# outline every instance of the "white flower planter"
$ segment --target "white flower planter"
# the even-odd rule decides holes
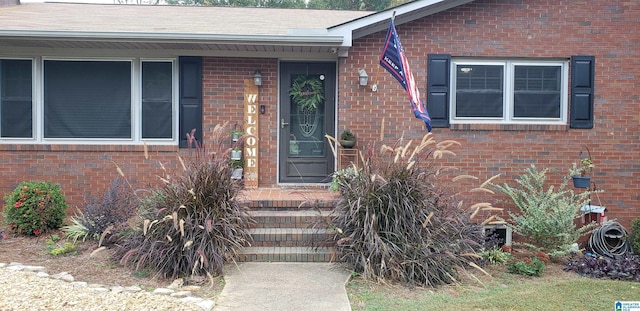
[[[240,160],[242,157],[242,151],[240,150],[232,150],[231,153],[231,160]]]
[[[237,168],[232,170],[231,179],[242,179],[243,173],[243,169],[241,168]]]

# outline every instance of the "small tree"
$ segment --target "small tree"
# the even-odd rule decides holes
[[[581,207],[589,202],[589,197],[592,191],[584,191],[576,194],[571,190],[565,189],[571,177],[564,178],[561,184],[557,186],[546,186],[548,168],[540,171],[532,164],[516,181],[519,186],[512,186],[508,184],[494,185],[498,191],[508,196],[513,204],[517,207],[519,213],[508,212],[511,220],[508,224],[514,232],[529,239],[533,247],[541,250],[552,256],[560,256],[568,253],[572,244],[576,243],[579,237],[587,233],[593,228],[593,224],[577,228],[574,221],[580,217],[579,211]]]

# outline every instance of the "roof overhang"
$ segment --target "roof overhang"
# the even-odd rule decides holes
[[[338,35],[317,34],[301,35],[226,35],[170,33],[141,33],[69,31],[40,31],[0,30],[0,46],[15,47],[44,48],[72,48],[133,49],[156,49],[214,51],[234,51],[307,52],[328,53],[341,45],[345,39]]]
[[[283,54],[326,57],[346,56],[355,39],[388,29],[389,18],[395,13],[395,24],[399,25],[447,10],[474,1],[472,0],[416,0],[379,12],[369,14],[326,28],[303,29],[289,28],[284,32],[273,34],[255,34],[247,32],[235,34],[206,32],[200,33],[189,33],[188,31],[160,32],[122,30],[114,31],[107,31],[76,29],[68,25],[71,30],[64,29],[54,30],[28,29],[18,29],[0,30],[0,48],[9,51],[48,49],[119,50],[172,51],[181,55],[239,55],[257,57],[279,56]]]
[[[341,36],[345,39],[342,46],[351,46],[353,40],[357,39],[376,32],[387,30],[389,25],[389,20],[395,12],[395,24],[399,25],[431,15],[465,4],[472,2],[474,0],[420,0],[410,2],[382,11],[341,24],[328,28],[329,34]]]

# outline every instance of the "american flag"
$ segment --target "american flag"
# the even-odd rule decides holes
[[[429,132],[431,131],[431,119],[422,99],[420,97],[420,93],[416,84],[403,48],[397,34],[395,27],[393,18],[392,17],[385,41],[383,50],[380,56],[380,65],[388,71],[401,85],[407,91],[412,109],[416,118],[418,118],[424,121]]]

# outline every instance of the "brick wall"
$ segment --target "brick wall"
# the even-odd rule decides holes
[[[120,168],[135,189],[148,189],[149,185],[157,184],[159,180],[156,176],[164,176],[160,166],[160,162],[170,169],[177,167],[178,148],[174,146],[149,146],[149,158],[145,159],[143,146],[97,145],[74,146],[64,145],[0,145],[0,169],[2,176],[0,183],[0,188],[3,194],[10,192],[22,181],[48,181],[60,184],[69,207],[68,213],[73,213],[76,207],[82,208],[84,203],[96,196],[101,196],[108,189],[112,180],[119,176],[116,165]]]
[[[278,110],[277,103],[278,64],[277,59],[210,58],[203,58],[203,113],[204,139],[205,143],[215,125],[229,121],[232,128],[237,122],[237,128],[242,131],[244,123],[243,119],[244,95],[244,79],[253,79],[253,75],[256,69],[260,69],[263,79],[263,83],[260,89],[258,105],[265,105],[265,114],[259,115],[259,187],[274,186],[277,182],[276,178],[277,146],[277,120]]]
[[[631,219],[640,216],[640,96],[637,91],[640,85],[640,3],[615,1],[488,1],[482,0],[396,27],[424,99],[426,90],[427,54],[444,53],[456,56],[486,57],[567,58],[573,55],[596,55],[595,125],[593,129],[586,130],[555,126],[542,130],[529,130],[523,127],[475,126],[432,130],[438,140],[454,139],[462,143],[456,159],[449,161],[463,172],[485,178],[501,173],[501,182],[510,181],[529,164],[566,170],[576,161],[582,145],[588,146],[596,166],[592,174],[598,188],[606,191],[598,196],[609,211],[609,215],[627,225]],[[379,138],[380,120],[386,118],[386,142],[393,142],[404,130],[406,136],[417,138],[426,133],[423,121],[413,118],[405,92],[391,76],[378,65],[378,58],[386,32],[379,32],[357,40],[347,59],[340,59],[339,84],[339,130],[350,127],[356,134],[360,144]],[[369,74],[371,83],[378,83],[378,93],[357,85],[358,68],[364,68]]]

